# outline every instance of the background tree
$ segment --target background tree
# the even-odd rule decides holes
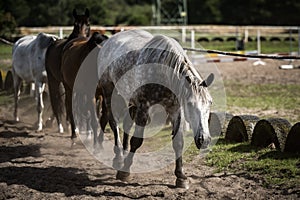
[[[152,1],[146,0],[53,0],[41,1],[37,0],[0,0],[0,20],[1,32],[12,32],[15,26],[44,26],[67,25],[72,25],[73,22],[72,11],[75,7],[79,12],[83,13],[85,8],[89,8],[90,12],[91,24],[96,25],[110,26],[119,24],[126,25],[151,25],[152,15]],[[300,0],[243,0],[187,0],[188,18],[188,24],[213,24],[236,25],[291,25],[295,26],[299,25],[298,13],[300,13]],[[161,0],[163,8],[171,14],[176,7],[176,1],[172,0]]]

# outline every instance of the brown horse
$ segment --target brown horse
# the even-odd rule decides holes
[[[75,123],[73,114],[72,109],[72,97],[75,80],[81,82],[80,83],[80,89],[76,88],[75,94],[77,98],[81,98],[82,101],[76,105],[75,104],[76,108],[81,107],[79,106],[85,107],[80,114],[84,114],[86,116],[90,115],[91,123],[94,135],[94,141],[95,149],[97,149],[96,145],[98,144],[97,139],[97,117],[95,112],[93,100],[95,96],[95,90],[85,90],[85,88],[90,88],[97,84],[87,77],[86,79],[82,80],[76,80],[77,74],[80,68],[82,63],[86,57],[91,51],[97,47],[96,51],[100,49],[96,46],[101,43],[109,37],[99,34],[98,32],[94,32],[90,38],[76,38],[72,40],[66,44],[63,50],[61,64],[61,74],[63,83],[65,90],[65,100],[66,112],[70,122],[75,128]],[[95,66],[89,65],[89,69],[83,69],[81,70],[89,71],[93,70],[96,72],[91,72],[91,74],[97,74],[97,67]],[[97,96],[101,95],[102,91],[97,91]],[[83,90],[85,92],[78,92]]]
[[[58,40],[53,44],[49,47],[46,53],[45,65],[47,73],[48,78],[48,82],[50,97],[51,104],[53,112],[58,124],[59,128],[59,132],[61,133],[63,132],[63,128],[61,123],[62,121],[63,106],[63,102],[62,98],[63,94],[61,86],[62,81],[61,66],[61,62],[63,50],[66,44],[73,39],[79,37],[89,37],[90,32],[89,17],[89,12],[88,8],[83,15],[78,15],[75,9],[73,11],[73,16],[75,20],[73,30],[67,39]],[[72,128],[72,134],[71,139],[76,137],[74,124],[71,124]]]

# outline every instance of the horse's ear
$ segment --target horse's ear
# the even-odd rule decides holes
[[[77,17],[77,13],[75,7],[73,10],[73,17],[76,18]]]
[[[85,11],[85,16],[88,17],[89,17],[89,9],[87,7]]]
[[[207,87],[211,85],[214,79],[214,74],[212,73],[210,74],[209,75],[205,80],[203,80],[200,84],[200,86]]]

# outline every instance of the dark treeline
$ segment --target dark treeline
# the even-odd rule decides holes
[[[299,13],[300,13],[300,0],[188,0],[189,24],[214,24],[237,25],[283,25],[296,26],[300,25]]]
[[[85,8],[90,9],[91,19],[91,24],[107,26],[112,25],[152,25],[152,3],[156,0],[61,0],[48,0],[44,1],[36,0],[1,0],[0,5],[0,35],[11,34],[16,26],[37,26],[72,25],[72,11],[75,7],[80,12],[84,12]],[[188,14],[188,24],[213,24],[236,25],[291,25],[295,26],[300,25],[299,15],[300,11],[300,0],[187,0]],[[174,4],[175,0],[161,0],[163,8],[171,13],[174,12]],[[167,6],[173,4],[172,8]]]

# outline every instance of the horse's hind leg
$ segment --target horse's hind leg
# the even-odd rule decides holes
[[[43,100],[43,92],[45,87],[45,83],[40,82],[36,82],[35,84],[37,89],[36,90],[37,105],[38,117],[38,124],[37,131],[42,131],[43,126],[42,124],[43,120],[42,117],[44,105]]]
[[[99,144],[98,137],[98,126],[97,113],[95,109],[95,105],[96,106],[93,98],[91,96],[89,100],[88,98],[89,103],[89,107],[88,109],[90,113],[90,120],[88,120],[88,123],[90,123],[93,131],[94,139],[93,137],[94,141],[93,141],[94,143],[94,150],[96,150],[96,151],[100,148],[101,148]]]
[[[66,94],[65,102],[67,117],[67,118],[69,121],[71,125],[71,139],[73,140],[77,137],[76,134],[76,128],[73,114],[72,107],[72,90],[66,86],[65,87],[65,96]]]
[[[62,124],[63,102],[62,97],[63,93],[60,88],[60,82],[55,79],[51,73],[48,73],[48,85],[50,97],[51,106],[53,111],[53,113],[57,121],[58,127],[58,131],[59,133],[63,133],[64,132]]]
[[[123,128],[124,132],[123,139],[123,146],[124,154],[128,152],[128,147],[129,133],[131,128],[132,128],[134,121],[133,121],[135,117],[136,107],[132,106],[129,107],[129,112],[126,112],[123,123]]]
[[[14,98],[15,104],[14,113],[14,117],[15,121],[19,121],[18,112],[18,103],[20,95],[20,91],[22,80],[19,76],[15,74],[15,73],[13,69],[13,73],[14,87]]]
[[[102,99],[97,103],[99,104],[97,110],[99,113],[100,111],[101,109],[101,115],[100,112],[98,115],[100,127],[100,132],[97,140],[97,144],[99,144],[99,149],[103,149],[104,136],[105,128],[108,122],[108,115],[106,105],[103,99]],[[97,152],[98,147],[97,149],[95,149]]]

